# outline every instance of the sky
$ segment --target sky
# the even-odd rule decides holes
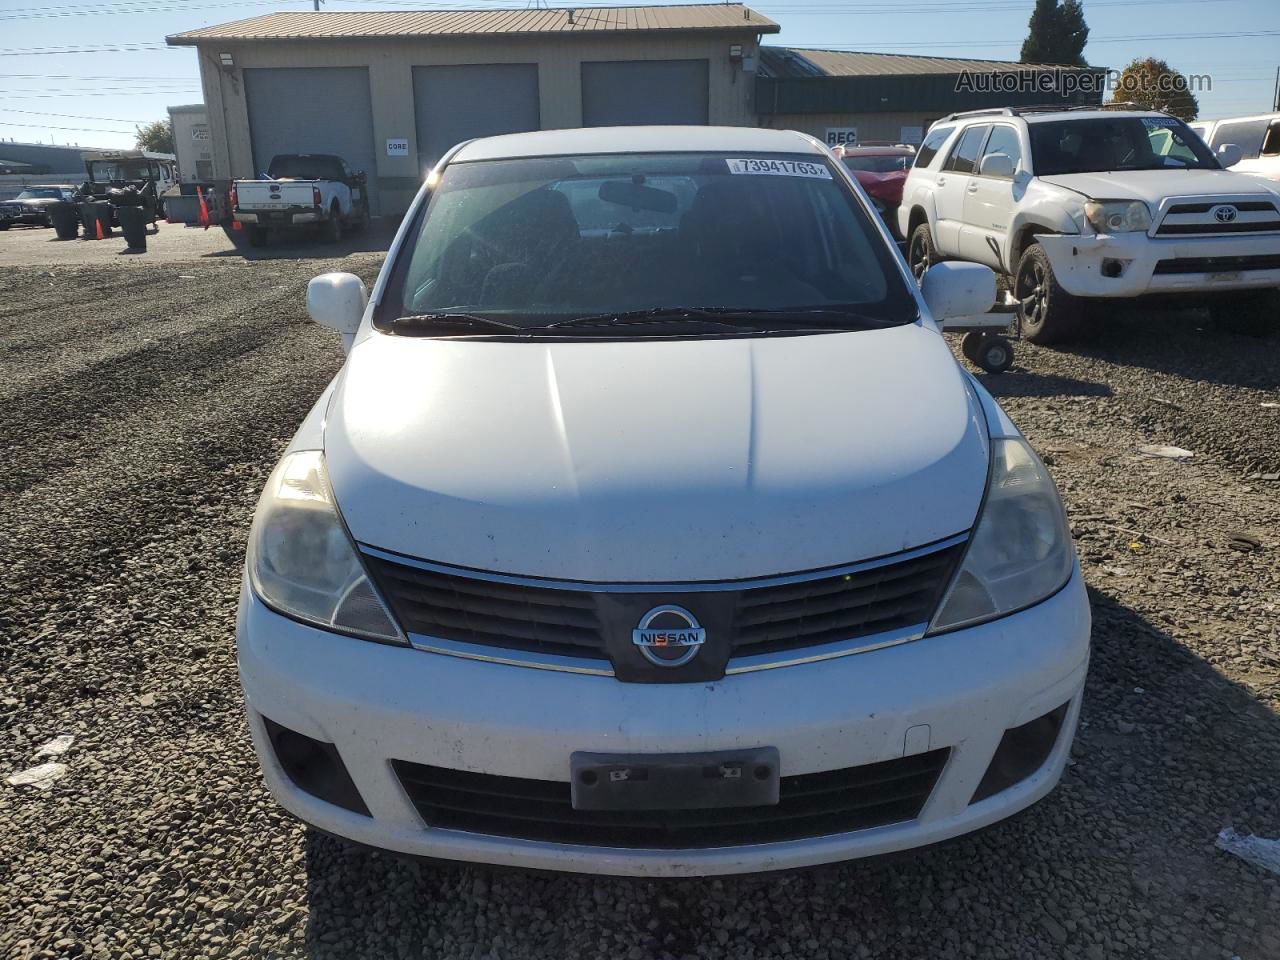
[[[135,126],[166,117],[166,106],[201,102],[195,49],[166,47],[162,39],[169,34],[283,10],[311,10],[313,0],[0,0],[0,140],[112,147],[133,147]],[[1280,57],[1280,0],[1083,0],[1091,35],[1084,55],[1091,65],[1119,68],[1136,57],[1163,58],[1184,74],[1209,75],[1212,87],[1198,93],[1203,119],[1272,110]],[[748,0],[748,5],[780,23],[783,31],[765,42],[803,47],[1016,60],[1035,0]],[[503,8],[549,4],[540,0],[322,0],[324,10]],[[624,5],[613,0],[594,0],[576,5]],[[553,0],[551,6],[574,5]]]

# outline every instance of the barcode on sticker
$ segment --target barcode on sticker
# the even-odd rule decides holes
[[[780,159],[763,159],[743,158],[743,159],[727,159],[729,173],[739,175],[769,175],[803,177],[823,179],[831,179],[831,173],[824,164]]]

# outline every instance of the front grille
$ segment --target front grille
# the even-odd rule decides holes
[[[1272,202],[1266,200],[1233,202],[1225,201],[1182,203],[1172,204],[1156,232],[1155,236],[1176,236],[1275,232],[1280,230],[1280,212]],[[1262,214],[1258,219],[1237,220],[1227,223],[1219,222],[1209,214],[1216,206],[1231,205],[1241,214]],[[1186,217],[1191,219],[1173,220],[1178,217]]]
[[[946,748],[915,756],[844,769],[781,778],[779,804],[770,806],[670,811],[585,811],[572,808],[570,783],[479,774],[394,760],[392,765],[412,802],[427,825],[489,836],[605,847],[660,849],[701,849],[801,839],[842,833],[913,820],[920,814],[946,762],[950,750]]]
[[[930,620],[962,547],[953,547],[915,558],[851,574],[740,591],[735,651],[740,654],[763,654],[842,641],[920,624]]]
[[[1165,259],[1158,261],[1154,269],[1154,274],[1180,274],[1280,269],[1280,255],[1244,255],[1236,256]]]
[[[370,571],[406,631],[444,639],[524,651],[606,659],[603,635],[591,593],[512,584],[427,570],[366,555]]]
[[[683,592],[677,587],[658,592],[667,601],[698,611],[701,597],[727,598],[733,608],[733,655],[769,654],[860,638],[925,623],[930,619],[964,546],[955,545],[904,560],[847,573],[801,581],[700,593]],[[371,554],[365,557],[373,577],[406,632],[441,639],[507,649],[608,660],[604,621],[598,610],[598,599],[619,599],[627,594],[566,589],[521,583],[507,583],[416,567]],[[623,624],[628,643],[635,620]]]

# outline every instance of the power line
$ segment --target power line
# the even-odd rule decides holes
[[[145,42],[98,45],[51,47],[14,48],[0,49],[0,56],[29,56],[75,54],[94,54],[124,52],[144,52],[158,50],[178,50],[162,42]]]
[[[194,77],[184,76],[141,77],[137,75],[121,76],[75,75],[0,73],[0,78],[52,80],[76,80],[117,81],[148,85],[156,83],[165,83],[169,81],[189,83],[195,82]]]
[[[40,129],[79,132],[101,132],[120,135],[128,135],[132,131],[126,131],[96,128],[89,128],[54,126],[42,124],[22,123],[7,121],[0,121],[0,126],[8,126]]]
[[[1213,39],[1251,39],[1257,37],[1280,36],[1280,30],[1268,31],[1255,31],[1248,33],[1217,33],[1157,34],[1138,36],[1108,37],[1089,37],[1089,43],[1110,43],[1142,41],[1196,40]],[[1023,43],[1021,39],[982,40],[893,43],[868,42],[869,47],[922,49],[931,48],[986,47]],[[808,49],[826,49],[837,51],[875,52],[860,45],[834,44],[825,41],[811,42],[797,42],[787,43],[789,47]]]
[[[82,115],[72,115],[40,111],[24,110],[13,108],[0,107],[0,113],[10,113],[78,119],[135,124],[140,123],[148,123],[152,121]]]
[[[0,16],[0,21],[64,18],[80,16],[98,16],[144,14],[204,9],[215,9],[237,7],[249,5],[276,5],[276,0],[247,0],[235,3],[220,2],[199,4],[191,4],[178,0],[156,3],[156,2],[123,8],[108,9],[98,8],[55,8],[47,12],[21,11],[7,12]]]

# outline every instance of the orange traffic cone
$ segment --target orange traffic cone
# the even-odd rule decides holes
[[[95,211],[94,221],[95,225],[95,239],[101,240],[105,238],[102,217]]]
[[[201,189],[198,185],[196,189],[199,206],[199,217],[198,222],[203,226],[205,230],[209,229],[210,221],[207,205]]]

